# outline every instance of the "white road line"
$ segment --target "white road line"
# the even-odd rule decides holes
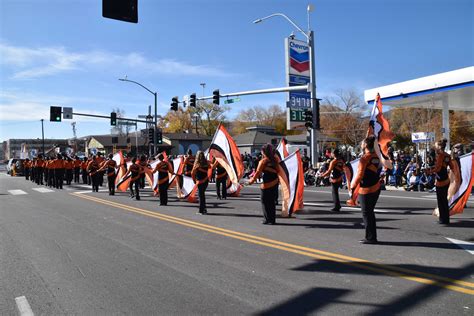
[[[465,250],[471,254],[474,255],[474,243],[472,243],[465,241],[449,238],[445,237],[446,239],[455,244],[459,247]]]
[[[25,296],[21,296],[16,298],[15,297],[15,301],[17,305],[17,306],[20,316],[33,316],[34,314]]]
[[[46,193],[55,192],[55,191],[50,189],[44,188],[35,188],[31,189],[41,193]]]
[[[23,195],[28,194],[28,193],[22,190],[8,190],[8,192],[12,195]]]

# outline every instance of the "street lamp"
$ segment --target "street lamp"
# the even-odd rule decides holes
[[[279,16],[285,19],[302,34],[304,35],[307,40],[310,52],[309,56],[310,60],[310,94],[313,116],[315,119],[319,110],[316,100],[316,74],[315,70],[314,47],[314,32],[310,28],[310,14],[313,10],[313,6],[309,4],[307,8],[308,26],[308,31],[306,32],[290,19],[289,17],[282,13],[275,13],[265,17],[252,21],[256,24],[273,17]],[[319,130],[319,126],[314,126],[317,124],[313,124],[311,131],[311,159],[313,166],[317,163],[317,159],[319,156],[317,142]]]
[[[149,89],[143,85],[135,81],[127,79],[128,78],[119,78],[118,80],[122,81],[129,82],[136,84],[140,86],[146,90],[153,95],[154,95],[154,134],[153,138],[154,144],[153,149],[154,147],[154,153],[152,154],[156,155],[157,153],[157,137],[156,133],[157,125],[157,92],[154,92]]]

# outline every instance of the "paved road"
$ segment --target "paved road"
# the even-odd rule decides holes
[[[474,308],[474,256],[445,238],[474,242],[474,202],[470,201],[464,213],[452,219],[452,226],[439,227],[431,213],[436,203],[433,194],[420,192],[384,191],[377,206],[379,245],[362,245],[357,242],[364,234],[360,212],[357,208],[344,208],[340,214],[329,213],[331,196],[327,188],[307,188],[305,193],[306,209],[291,220],[279,218],[276,226],[262,226],[258,186],[246,187],[241,197],[218,202],[212,184],[208,190],[209,216],[196,215],[197,205],[179,201],[171,194],[169,206],[162,208],[148,190],[141,201],[131,201],[125,193],[110,198],[105,190],[94,194],[86,187],[79,185],[60,190],[46,190],[20,178],[12,178],[0,173],[0,314],[17,314],[16,297],[25,296],[35,314],[215,314],[219,315],[252,314],[268,315],[311,314],[411,314],[472,315]]]

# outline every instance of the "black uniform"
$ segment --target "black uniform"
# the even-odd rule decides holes
[[[207,163],[204,165],[202,165],[194,169],[195,176],[195,181],[196,181],[198,185],[199,199],[199,213],[204,214],[208,213],[207,212],[205,196],[205,190],[207,189],[209,181],[208,176],[208,172],[209,166]]]
[[[107,166],[107,171],[106,169],[108,182],[109,195],[113,195],[115,194],[115,190],[116,170],[115,170],[117,163],[112,159],[111,159],[106,162]]]
[[[377,242],[376,221],[374,209],[380,193],[380,174],[381,170],[380,165],[380,161],[378,157],[375,153],[366,153],[360,160],[358,169],[358,173],[355,182],[355,186],[360,182],[359,197],[359,203],[360,203],[366,232],[364,241],[371,242]]]
[[[226,199],[227,197],[227,181],[228,177],[226,169],[223,167],[218,163],[217,162],[216,173],[216,185],[217,195],[218,199]]]
[[[262,211],[265,219],[263,223],[266,224],[274,224],[276,216],[276,200],[278,196],[278,185],[279,181],[277,173],[277,168],[276,163],[271,161],[269,158],[265,157],[259,163],[256,172],[254,176],[251,180],[251,184],[258,178],[262,175],[263,182],[261,185],[261,197]]]
[[[100,179],[99,164],[97,163],[98,162],[94,160],[90,162],[87,168],[87,170],[90,176],[92,185],[92,190],[93,192],[97,192],[99,191]]]
[[[131,174],[131,179],[129,189],[130,187],[130,194],[131,198],[135,197],[137,199],[135,200],[140,200],[139,190],[140,186],[139,179],[140,179],[141,171],[141,166],[135,163],[131,165],[129,169]]]
[[[168,198],[169,176],[169,172],[171,172],[170,166],[168,162],[162,161],[157,164],[157,165],[155,169],[158,173],[158,185],[160,201],[160,205],[166,206],[168,202]]]
[[[449,186],[450,182],[447,169],[448,165],[452,168],[454,168],[451,158],[446,152],[437,153],[435,165],[431,170],[436,174],[436,191],[437,201],[439,212],[439,224],[450,224],[449,210],[449,206],[447,198]]]

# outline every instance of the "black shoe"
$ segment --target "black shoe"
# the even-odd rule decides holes
[[[359,241],[362,244],[376,244],[379,242],[376,240],[371,240],[363,239]]]
[[[140,198],[138,195],[136,198],[137,201],[141,199]]]
[[[334,212],[340,212],[340,208],[333,208],[329,211]]]
[[[262,224],[265,225],[274,225],[275,223],[276,222],[267,221],[263,221]]]

